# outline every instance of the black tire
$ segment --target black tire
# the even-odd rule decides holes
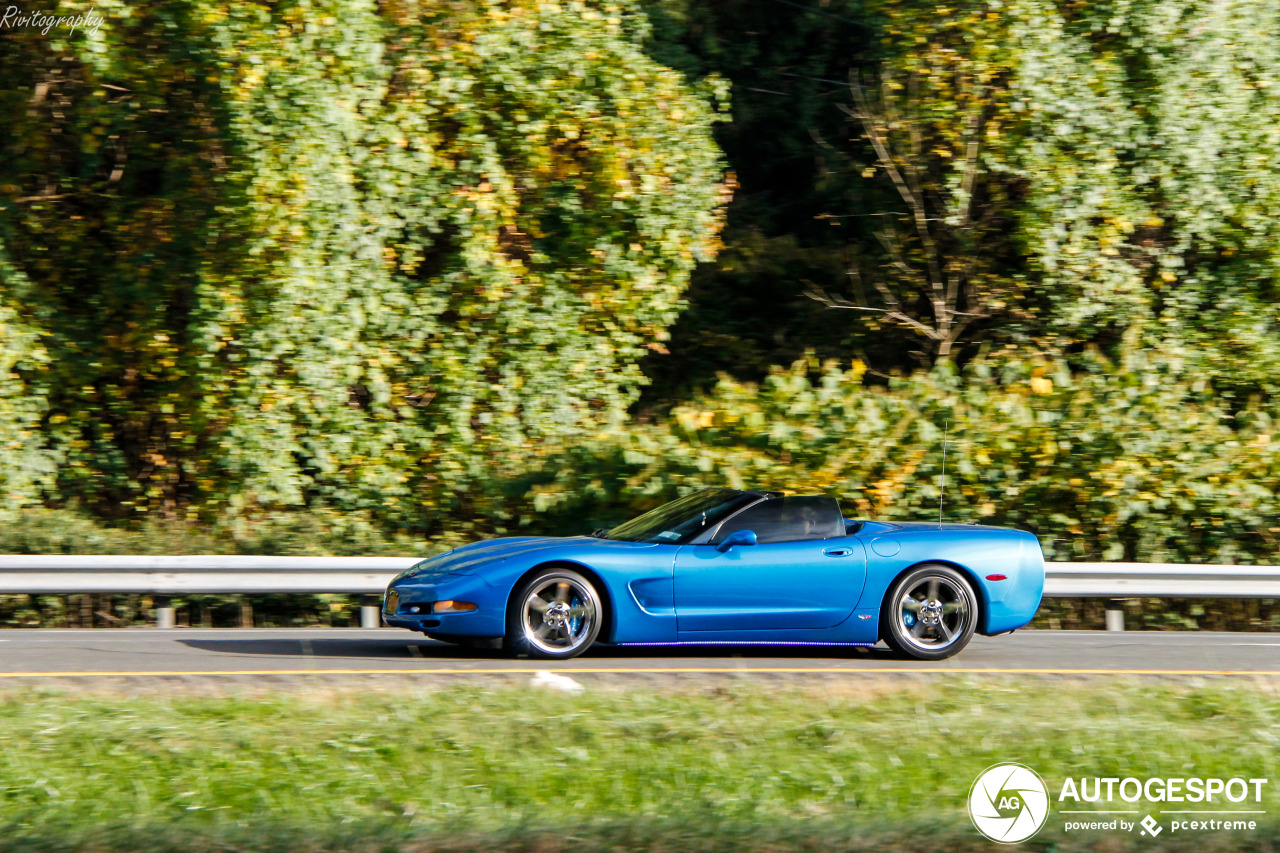
[[[508,606],[504,647],[509,653],[541,659],[569,659],[587,650],[595,641],[603,624],[604,612],[601,598],[592,582],[578,572],[565,568],[552,567],[536,573],[517,588]]]
[[[968,644],[974,633],[980,616],[978,599],[971,584],[963,574],[943,564],[923,564],[907,572],[890,587],[882,605],[880,629],[881,636],[891,648],[900,654],[923,660],[941,660],[956,654]]]

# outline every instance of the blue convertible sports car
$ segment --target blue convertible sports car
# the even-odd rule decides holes
[[[598,641],[622,645],[703,644],[829,644],[870,646],[881,640],[900,653],[929,661],[950,657],[965,646],[975,632],[990,635],[1012,631],[1030,622],[1041,600],[1045,575],[1042,551],[1033,534],[1011,529],[963,524],[897,523],[845,519],[835,498],[709,488],[675,500],[608,531],[570,538],[515,537],[470,544],[413,565],[390,583],[382,606],[386,623],[456,643],[498,637],[512,653],[552,659],[573,658]]]

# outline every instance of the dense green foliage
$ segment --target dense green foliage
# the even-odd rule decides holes
[[[715,482],[766,488],[809,488],[840,496],[849,515],[893,519],[937,518],[941,479],[943,424],[948,421],[946,517],[955,521],[1014,524],[1038,533],[1048,559],[1247,563],[1273,558],[1280,535],[1280,460],[1272,432],[1276,414],[1255,406],[1232,418],[1187,375],[1140,353],[1118,364],[1095,357],[1088,371],[1072,374],[1065,363],[1044,363],[1027,371],[975,361],[961,374],[946,366],[893,379],[888,388],[866,385],[862,363],[843,370],[835,363],[799,362],[756,385],[725,378],[714,391],[674,410],[669,425],[633,429],[608,446],[576,451],[533,491],[535,508],[580,519],[584,507],[615,507],[617,521],[645,494],[653,503],[683,487]]]
[[[1280,328],[1277,324],[1280,180],[1274,156],[1280,112],[1280,52],[1274,39],[1257,37],[1274,31],[1280,7],[1270,2],[1150,3],[1084,7],[1053,16],[1042,4],[1029,4],[1009,33],[1023,51],[1012,96],[1029,139],[1009,164],[1032,187],[1020,218],[1033,268],[1054,309],[1044,324],[1046,332],[1073,340],[1092,340],[1138,328],[1167,361],[1187,361],[1192,372],[1223,391],[1262,389],[1274,395],[1280,375]]]
[[[1280,108],[1280,54],[1273,40],[1255,36],[1274,31],[1280,10],[1274,3],[1127,2],[1079,4],[1035,0],[942,4],[885,1],[868,13],[875,25],[877,61],[859,68],[849,100],[852,134],[862,145],[848,146],[849,162],[867,181],[859,200],[883,216],[851,240],[853,283],[843,292],[853,303],[884,312],[858,315],[871,329],[918,341],[924,357],[972,357],[981,343],[1014,344],[1023,353],[1073,354],[1092,343],[1115,355],[1128,334],[1182,362],[1224,394],[1273,393],[1278,367],[1276,216],[1280,177],[1272,152]]]
[[[28,475],[5,490],[29,498],[75,499],[107,515],[143,510],[200,517],[314,503],[431,530],[446,509],[479,515],[487,491],[543,442],[568,442],[619,423],[643,380],[635,363],[665,336],[694,263],[713,256],[723,189],[710,100],[640,53],[644,19],[609,5],[492,4],[378,10],[371,4],[217,4],[179,1],[111,10],[114,25],[70,43],[22,32],[4,55],[4,114],[15,119],[3,170],[6,326],[23,321],[6,357],[16,429],[28,432],[39,416],[44,439],[5,452],[29,449]],[[157,26],[176,33],[155,45]]]
[[[7,850],[539,850],[894,850],[893,836],[945,850],[992,850],[972,829],[964,807],[972,779],[995,762],[1017,759],[1035,768],[1055,790],[1067,776],[1176,776],[1276,778],[1280,763],[1272,741],[1280,721],[1280,700],[1268,689],[1220,682],[1196,688],[1112,679],[1088,687],[1069,682],[983,679],[936,673],[921,682],[787,683],[786,690],[730,681],[658,691],[612,690],[598,678],[581,677],[588,690],[574,697],[526,686],[490,687],[444,685],[410,675],[386,691],[343,688],[249,694],[230,685],[231,696],[153,694],[143,698],[17,690],[0,700],[0,738],[18,746],[0,752],[5,787],[0,809]],[[1164,840],[1116,833],[1067,833],[1056,819],[1046,825],[1032,850],[1156,850]],[[1171,850],[1264,849],[1277,830],[1274,816],[1258,815],[1259,829],[1177,841]]]
[[[228,549],[399,550],[518,529],[571,532],[611,523],[688,488],[723,483],[830,491],[853,513],[905,518],[937,512],[943,422],[952,423],[950,517],[1032,528],[1053,558],[1275,562],[1280,546],[1275,436],[1279,386],[1280,56],[1277,2],[901,2],[801,4],[773,0],[387,3],[166,1],[137,7],[108,3],[101,32],[5,30],[0,58],[0,340],[0,511],[7,520],[40,518],[39,507],[85,512],[117,527],[145,518],[207,526]]]

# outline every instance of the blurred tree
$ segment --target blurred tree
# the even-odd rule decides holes
[[[1000,69],[983,68],[953,49],[935,45],[918,69],[910,69],[901,81],[887,68],[880,77],[878,95],[868,93],[856,77],[851,84],[854,105],[844,108],[859,125],[874,150],[874,161],[862,171],[863,177],[885,174],[905,211],[886,211],[874,231],[882,259],[878,269],[864,272],[861,258],[850,265],[856,304],[813,288],[809,295],[828,307],[879,313],[862,321],[872,330],[881,329],[882,319],[922,339],[926,349],[913,351],[922,367],[953,356],[961,340],[971,341],[983,321],[1004,313],[1020,295],[1019,279],[1009,271],[1017,266],[1008,243],[1016,187],[982,165],[990,137],[998,139]],[[870,280],[883,308],[869,306],[863,279]]]
[[[6,126],[0,168],[0,288],[21,321],[27,355],[13,361],[1,406],[22,407],[25,418],[38,412],[41,453],[58,464],[57,477],[8,487],[24,503],[80,497],[101,514],[129,514],[138,502],[176,513],[208,466],[200,457],[226,408],[226,399],[213,394],[219,377],[204,369],[196,339],[201,314],[219,291],[209,285],[234,272],[245,255],[236,211],[247,179],[229,151],[229,116],[218,86],[217,55],[205,13],[196,5],[161,2],[144,11],[116,3],[97,8],[111,22],[96,34],[82,29],[70,41],[63,30],[6,29],[0,59],[0,111]]]
[[[1090,342],[1114,347],[1133,327],[1168,360],[1189,362],[1195,375],[1228,395],[1280,391],[1280,337],[1275,306],[1280,295],[1280,160],[1274,156],[1280,137],[1280,45],[1271,37],[1280,18],[1280,2],[1247,0],[1030,4],[1008,8],[1009,38],[1021,51],[1013,102],[1027,138],[1008,163],[1033,189],[1020,210],[1021,230],[1036,286],[1052,306],[1042,330],[1068,348]]]
[[[715,261],[696,269],[687,297],[689,306],[673,326],[667,352],[648,355],[643,367],[655,383],[646,390],[638,410],[647,417],[685,398],[693,389],[711,387],[722,370],[748,380],[765,376],[773,364],[789,363],[810,349],[832,357],[870,347],[880,362],[879,342],[847,318],[827,312],[803,294],[809,284],[836,290],[846,283],[851,235],[861,234],[875,221],[862,215],[872,210],[859,195],[859,180],[844,167],[843,145],[849,134],[839,103],[847,100],[849,68],[867,61],[874,34],[862,4],[848,0],[709,0],[642,0],[654,29],[646,50],[658,61],[684,72],[693,81],[715,72],[732,84],[733,120],[715,128],[738,185],[728,212],[723,250]]]
[[[883,203],[905,205],[899,225],[887,216],[879,253],[861,248],[864,275],[889,286],[878,301],[863,302],[934,342],[932,354],[943,355],[951,339],[1015,343],[1032,353],[1078,353],[1090,344],[1114,354],[1131,330],[1172,359],[1188,359],[1203,378],[1226,394],[1273,393],[1280,378],[1280,337],[1274,305],[1280,293],[1275,210],[1280,199],[1280,168],[1273,156],[1280,98],[1272,84],[1280,73],[1280,50],[1249,35],[1274,29],[1280,8],[1275,2],[1073,2],[981,0],[942,7],[935,3],[880,3],[872,9],[885,54],[875,77],[884,96],[874,103],[853,93],[851,112],[878,149],[863,171],[896,192]],[[994,320],[964,327],[960,304]],[[856,147],[849,158],[853,169],[866,154]]]
[[[31,378],[48,367],[48,356],[38,335],[38,328],[27,313],[31,303],[30,282],[10,261],[5,251],[4,240],[0,236],[0,521],[9,522],[16,517],[16,511],[53,493],[57,457],[49,448],[42,430],[42,420],[47,410],[43,386]]]
[[[236,513],[258,506],[321,504],[428,531],[446,510],[473,518],[509,472],[521,470],[545,443],[572,441],[618,424],[644,379],[635,365],[647,346],[661,346],[694,265],[715,255],[725,193],[720,155],[712,139],[714,80],[698,92],[642,54],[646,22],[632,7],[592,3],[362,4],[319,2],[226,4],[173,0],[140,7],[112,6],[102,32],[67,40],[24,34],[5,53],[4,114],[14,119],[0,176],[10,268],[27,276],[37,339],[52,353],[48,372],[29,364],[21,379],[45,389],[44,425],[50,450],[63,456],[58,493],[104,510]]]

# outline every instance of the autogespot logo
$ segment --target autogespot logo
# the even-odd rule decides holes
[[[1031,838],[1044,826],[1049,813],[1049,798],[1047,786],[1036,772],[1021,764],[1005,763],[990,767],[977,777],[972,786],[968,802],[968,810],[975,827],[990,840],[1001,843],[1018,843]]]

